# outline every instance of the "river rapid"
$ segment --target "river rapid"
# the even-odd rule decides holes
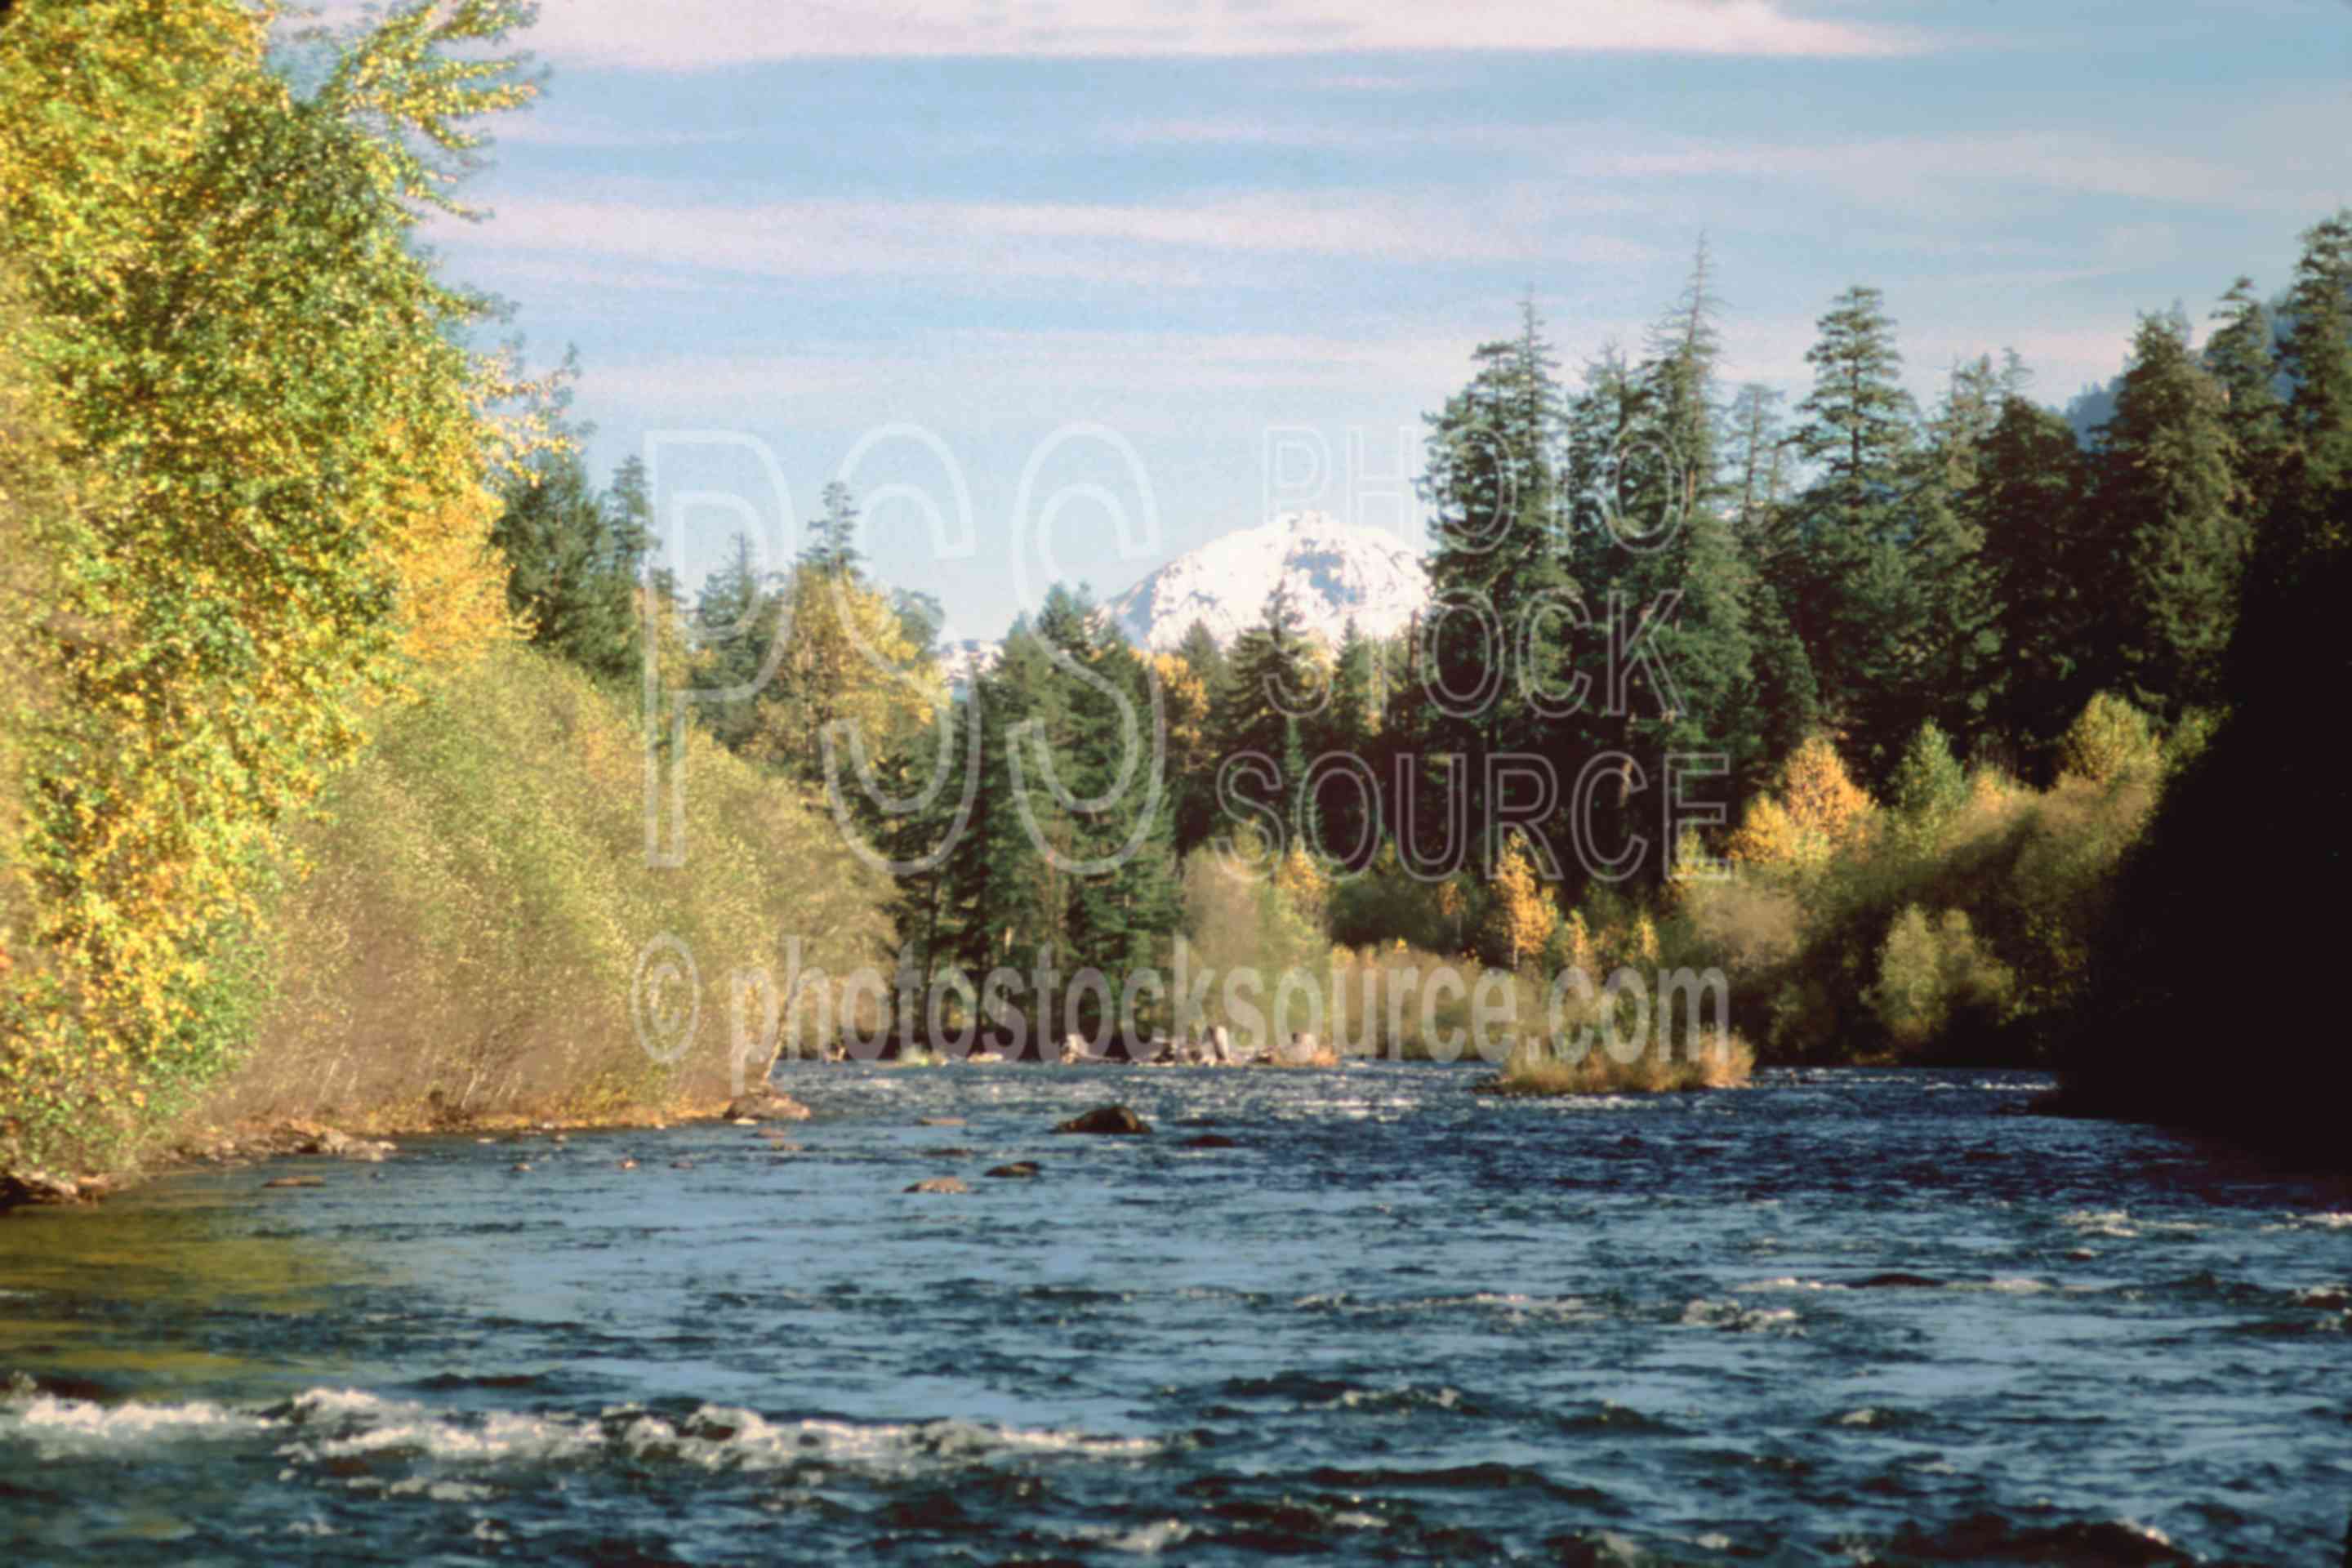
[[[0,1563],[1244,1563],[1305,1554],[1333,1562],[2339,1562],[2352,1487],[2352,1194],[2151,1129],[2021,1113],[2046,1079],[1987,1071],[1769,1071],[1738,1092],[1521,1102],[1470,1094],[1473,1068],[1369,1064],[1331,1070],[804,1066],[778,1074],[815,1117],[763,1131],[728,1125],[517,1140],[411,1139],[383,1165],[318,1160],[175,1174],[95,1209],[0,1215]],[[1054,1121],[1115,1099],[1156,1123],[1150,1138],[1055,1136]],[[969,1194],[908,1194],[911,1182],[948,1174]],[[982,1174],[1027,1159],[1034,1178]]]

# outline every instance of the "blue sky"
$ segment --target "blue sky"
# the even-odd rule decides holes
[[[660,447],[666,518],[693,573],[744,520],[780,531],[764,451],[803,519],[854,453],[879,574],[939,595],[958,635],[993,637],[1056,576],[1115,593],[1170,555],[1283,504],[1309,504],[1412,535],[1418,519],[1402,491],[1421,416],[1459,386],[1476,342],[1508,331],[1530,288],[1571,371],[1611,339],[1637,349],[1644,323],[1677,293],[1704,229],[1725,307],[1726,387],[1759,379],[1801,396],[1814,319],[1848,282],[1882,288],[1923,400],[1957,357],[2015,347],[2053,404],[2116,370],[2137,312],[2183,301],[2198,319],[2240,271],[2283,285],[2302,228],[2351,197],[2351,8],[2336,1],[1813,4],[1801,0],[1472,0],[1410,7],[1384,0],[919,0],[847,5],[741,0],[547,0],[530,42],[551,70],[543,102],[499,129],[493,163],[469,188],[489,221],[428,230],[453,276],[508,296],[535,359],[577,345],[600,474],[660,430],[724,435]]]

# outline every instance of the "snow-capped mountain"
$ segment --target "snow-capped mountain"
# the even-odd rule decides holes
[[[1003,643],[967,638],[948,643],[940,648],[940,664],[950,685],[957,688],[968,688],[972,680],[986,674],[994,668],[1002,654]]]
[[[1348,524],[1321,511],[1280,513],[1258,526],[1228,532],[1165,563],[1105,607],[1133,645],[1151,652],[1173,651],[1196,619],[1224,647],[1261,619],[1266,600],[1278,583],[1286,584],[1306,631],[1337,646],[1350,617],[1365,635],[1386,637],[1402,629],[1429,599],[1425,573],[1417,553],[1391,533],[1375,527]]]
[[[1281,512],[1258,526],[1229,531],[1165,563],[1099,609],[1136,647],[1153,652],[1172,652],[1197,619],[1223,647],[1261,620],[1267,598],[1278,583],[1286,583],[1306,634],[1336,647],[1350,617],[1366,636],[1387,637],[1400,631],[1429,601],[1425,572],[1417,554],[1385,530],[1343,522],[1322,512]],[[941,664],[952,685],[961,689],[996,665],[1002,644],[962,638],[941,647]]]

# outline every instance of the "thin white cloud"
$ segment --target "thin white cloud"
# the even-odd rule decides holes
[[[1916,52],[1921,46],[1910,34],[1791,15],[1780,0],[1457,0],[1444,5],[1399,4],[1394,0],[1207,0],[1183,6],[1159,0],[1091,0],[1082,7],[1050,0],[781,0],[760,5],[738,0],[674,0],[656,7],[636,0],[550,0],[532,36],[533,47],[553,59],[604,68],[688,70],[764,60],[856,57],[1232,57],[1433,51],[1634,52],[1784,58],[1838,58]]]
[[[1287,258],[1350,257],[1392,262],[1538,261],[1632,268],[1652,259],[1646,247],[1609,236],[1559,233],[1557,206],[1540,187],[1508,187],[1467,195],[1377,191],[1253,192],[1161,204],[815,201],[741,205],[624,199],[519,199],[500,202],[486,225],[434,224],[428,237],[453,249],[615,259],[689,272],[727,271],[765,276],[1044,278],[1179,286],[1209,280],[1208,266],[1221,257],[1255,266]]]
[[[2120,142],[2069,131],[1953,138],[1878,137],[1824,143],[1637,139],[1622,126],[1576,122],[1533,125],[1373,123],[1293,115],[1248,114],[1134,121],[1113,133],[1130,144],[1319,148],[1359,152],[1435,147],[1540,162],[1556,178],[1628,186],[1649,181],[1715,178],[1818,184],[1886,208],[1950,204],[1956,186],[2019,186],[2252,211],[2294,214],[2326,210],[2346,187],[2324,184],[2319,170],[2288,161],[2252,169],[2241,161]],[[1597,208],[1609,198],[1589,195],[1582,198]]]
[[[891,388],[983,387],[992,401],[1013,393],[1067,395],[1115,392],[1139,404],[1166,392],[1253,393],[1272,390],[1356,390],[1369,384],[1446,387],[1469,374],[1469,343],[1454,337],[1364,338],[1297,333],[980,330],[943,331],[891,345],[845,344],[831,353],[661,357],[588,367],[583,383],[598,395],[639,407],[774,409],[799,399],[888,394]]]
[[[667,131],[609,118],[579,115],[542,107],[527,113],[505,115],[483,124],[496,144],[534,145],[575,148],[622,148],[641,149],[694,147],[741,142],[751,134],[748,129],[699,132]]]

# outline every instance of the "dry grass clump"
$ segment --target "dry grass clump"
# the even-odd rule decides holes
[[[1755,1064],[1754,1050],[1739,1036],[1728,1034],[1677,1052],[1653,1044],[1630,1061],[1622,1061],[1604,1048],[1595,1047],[1572,1062],[1557,1054],[1549,1041],[1524,1041],[1514,1048],[1498,1077],[1480,1086],[1483,1091],[1510,1096],[1549,1096],[1680,1091],[1741,1087],[1749,1080]]]

